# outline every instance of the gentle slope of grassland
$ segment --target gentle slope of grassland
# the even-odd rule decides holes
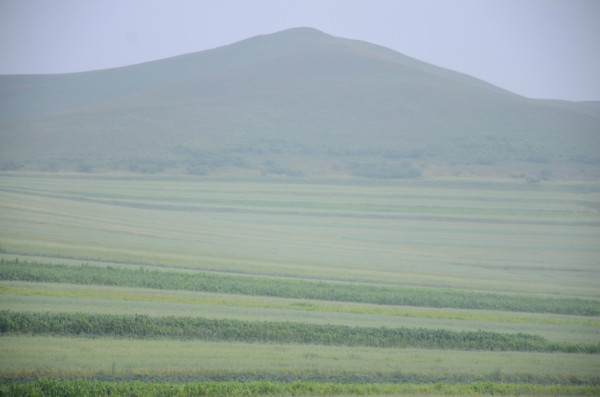
[[[131,180],[115,178],[49,178],[33,177],[1,177],[0,212],[0,248],[6,252],[94,260],[296,277],[363,281],[407,285],[598,297],[597,261],[600,217],[594,211],[600,196],[600,188],[593,184],[575,184],[559,183],[531,186],[514,181],[490,183],[405,181],[377,186],[352,183],[336,185],[260,181],[241,183],[158,178],[147,180]]]
[[[512,181],[423,180],[378,183],[353,180],[326,183],[269,178],[240,181],[178,177],[48,176],[0,174],[0,382],[0,389],[18,396],[41,392],[53,395],[113,392],[122,395],[199,395],[363,395],[482,395],[598,395],[600,331],[599,255],[600,219],[597,213],[600,189],[596,184],[557,182],[528,185]]]

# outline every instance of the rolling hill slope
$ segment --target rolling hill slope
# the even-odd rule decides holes
[[[341,173],[381,177],[406,177],[419,175],[418,170],[431,164],[444,165],[457,164],[508,167],[597,167],[600,163],[600,104],[527,99],[473,78],[418,61],[382,47],[363,42],[333,37],[313,29],[300,28],[248,39],[225,47],[118,69],[64,75],[0,76],[0,151],[4,168],[89,171],[101,168],[141,172],[175,171],[201,174],[215,172],[257,172],[292,175]]]

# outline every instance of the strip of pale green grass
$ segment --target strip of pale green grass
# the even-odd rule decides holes
[[[515,315],[514,313],[498,312],[435,310],[431,309],[423,310],[407,307],[394,307],[380,305],[352,304],[336,304],[320,301],[315,301],[284,299],[255,298],[246,296],[217,294],[183,294],[172,291],[157,291],[116,288],[93,289],[72,285],[62,285],[61,289],[39,288],[44,284],[36,283],[17,283],[18,287],[7,285],[4,281],[4,285],[0,284],[0,295],[33,296],[43,296],[65,298],[96,299],[144,302],[177,303],[200,305],[225,306],[270,309],[343,313],[433,319],[474,321],[569,326],[600,327],[600,319],[596,318],[583,317]]]
[[[6,187],[26,192],[41,194],[59,194],[66,197],[135,202],[166,203],[182,205],[211,203],[237,207],[299,208],[356,211],[388,211],[396,207],[402,207],[397,198],[410,199],[419,205],[433,207],[443,201],[448,208],[462,208],[465,202],[468,209],[498,209],[498,203],[511,203],[504,208],[512,211],[525,207],[533,213],[546,211],[560,214],[579,213],[579,206],[568,198],[578,193],[577,185],[556,182],[533,188],[513,181],[489,180],[476,182],[463,180],[443,181],[402,181],[402,185],[392,182],[384,183],[378,182],[375,189],[363,181],[339,180],[334,184],[325,184],[318,179],[301,183],[294,181],[263,180],[205,179],[201,184],[192,179],[176,178],[168,180],[155,177],[142,177],[122,179],[114,176],[95,177],[59,175],[48,176],[22,175],[17,178],[13,177],[1,179]],[[592,183],[579,183],[589,190],[597,186]],[[547,197],[549,192],[554,193],[551,198]]]
[[[2,336],[0,340],[0,378],[79,377],[115,376],[208,377],[214,379],[219,376],[246,377],[262,379],[335,378],[374,381],[486,381],[527,381],[557,383],[591,383],[600,381],[600,355],[583,354],[468,351],[415,349],[395,349],[301,345],[159,340],[145,340],[102,338],[71,338],[40,336]]]

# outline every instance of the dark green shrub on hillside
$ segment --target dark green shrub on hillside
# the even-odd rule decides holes
[[[270,174],[295,177],[299,177],[304,176],[302,172],[298,170],[294,170],[287,166],[281,164],[273,160],[266,160],[260,172],[264,175]]]
[[[76,172],[83,173],[89,173],[93,172],[93,168],[91,165],[84,162],[80,162],[76,165],[75,170]]]
[[[18,164],[13,160],[8,160],[10,161],[5,161],[1,163],[0,164],[0,171],[15,171],[20,169],[23,168],[23,165]]]
[[[421,176],[421,172],[419,169],[415,168],[409,163],[357,163],[352,165],[351,166],[351,171],[354,175],[368,178],[389,179],[400,179],[417,178]]]
[[[550,170],[546,169],[545,169],[540,172],[540,178],[545,181],[549,181],[552,177],[552,173]]]
[[[54,160],[50,160],[44,164],[41,165],[40,170],[44,172],[58,172],[59,170],[59,165],[58,161]]]
[[[128,170],[132,172],[146,174],[153,174],[162,172],[167,167],[162,161],[145,159],[143,160],[133,160],[129,162],[128,166]]]
[[[202,176],[208,174],[208,170],[205,166],[199,165],[194,165],[186,168],[186,173],[191,175]]]

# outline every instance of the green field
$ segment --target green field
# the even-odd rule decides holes
[[[600,184],[592,182],[546,182],[534,185],[514,180],[455,179],[395,181],[264,178],[249,179],[152,176],[3,173],[0,177],[0,390],[24,396],[38,390],[118,388],[125,395],[160,395],[159,387],[171,388],[171,395],[303,395],[412,394],[594,395],[600,392]]]

